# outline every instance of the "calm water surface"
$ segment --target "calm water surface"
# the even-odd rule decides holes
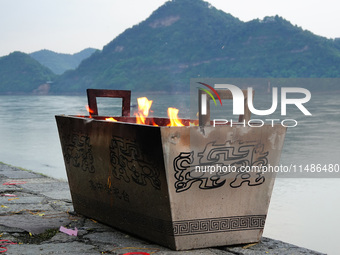
[[[76,114],[87,115],[85,107],[87,100],[85,96],[0,96],[0,161],[16,166],[27,168],[56,178],[66,179],[66,174],[54,116],[58,114],[74,115]],[[338,216],[340,212],[340,178],[292,178],[288,178],[277,178],[274,189],[267,219],[264,234],[266,236],[330,254],[338,254],[340,247],[339,239],[340,235],[340,222]],[[297,109],[288,110],[290,114],[287,118],[298,120],[298,126],[288,130],[281,158],[281,165],[291,164],[304,165],[312,163],[319,164],[340,164],[340,102],[337,95],[313,95],[311,101],[308,105],[308,109],[314,116],[305,118]],[[174,106],[180,109],[180,117],[189,117],[189,97],[185,95],[152,95],[147,98],[155,100],[152,107],[154,116],[165,117],[167,107]],[[99,113],[103,115],[120,115],[120,100],[99,99]],[[268,97],[259,95],[255,100],[257,107],[269,108]],[[278,113],[274,118],[283,119]],[[325,177],[334,177],[334,173]],[[136,102],[134,96],[132,103]],[[223,115],[218,117],[228,118]]]

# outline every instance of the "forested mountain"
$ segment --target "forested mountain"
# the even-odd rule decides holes
[[[340,40],[326,39],[303,29],[278,16],[244,22],[233,16],[215,8],[202,0],[173,0],[167,2],[156,10],[144,21],[128,29],[106,45],[100,52],[89,48],[75,55],[59,54],[45,50],[30,54],[57,73],[65,73],[57,76],[26,54],[17,52],[0,58],[0,93],[26,93],[39,92],[56,94],[71,93],[85,93],[87,88],[122,89],[137,91],[186,91],[189,87],[190,78],[205,77],[236,77],[240,78],[299,77],[309,78],[320,77],[340,77]],[[74,68],[78,64],[69,65],[74,60],[80,65],[74,70],[63,71]],[[38,87],[48,81],[48,86]]]
[[[49,88],[49,84],[55,79],[56,75],[52,71],[35,60],[28,55],[24,53],[20,52],[14,52],[6,56],[0,58],[0,94],[6,94],[41,93],[47,93]]]
[[[76,70],[66,72],[56,80],[52,87],[53,93],[74,92],[84,92],[86,88],[130,89],[136,91],[170,91],[187,90],[190,78],[203,77],[340,77],[340,45],[338,41],[321,37],[293,25],[282,17],[267,17],[262,20],[257,19],[247,22],[243,22],[236,18],[213,7],[208,3],[201,0],[174,0],[166,3],[158,9],[146,20],[125,31],[104,47],[102,51],[98,51],[82,62]]]
[[[67,70],[69,70],[77,68],[81,61],[88,57],[96,51],[97,50],[92,48],[88,48],[74,54],[68,54],[58,53],[48,50],[42,50],[28,54],[43,65],[47,67],[52,70],[55,74],[61,74],[65,72]]]

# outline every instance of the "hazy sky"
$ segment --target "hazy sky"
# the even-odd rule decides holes
[[[100,49],[112,40],[126,29],[146,19],[153,11],[166,2],[166,0],[0,0],[0,57],[15,51],[29,53],[43,49],[47,49],[61,53],[76,53],[87,47]],[[244,21],[271,16],[278,14],[291,22],[318,35],[330,38],[340,37],[340,1],[336,0],[236,0],[206,0],[212,5]]]

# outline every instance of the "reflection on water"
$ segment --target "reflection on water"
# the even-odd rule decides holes
[[[0,96],[0,161],[17,166],[33,170],[53,177],[66,179],[61,149],[54,116],[58,114],[75,115],[86,115],[85,107],[87,100],[85,96]],[[264,235],[330,254],[336,254],[340,248],[340,244],[337,239],[340,235],[340,223],[337,217],[340,212],[340,179],[330,178],[277,178],[274,189],[265,229]],[[298,120],[298,127],[288,129],[280,163],[284,165],[291,164],[304,165],[312,163],[319,164],[340,163],[339,157],[340,131],[340,102],[336,95],[314,95],[307,108],[314,116],[305,118],[297,109],[288,110],[289,114],[286,118]],[[147,97],[154,101],[152,108],[154,116],[167,117],[167,107],[174,106],[180,109],[179,117],[188,117],[190,106],[186,103],[190,101],[188,95],[177,96],[159,95],[152,95]],[[103,115],[119,115],[121,111],[120,101],[112,102],[103,101],[99,106],[99,112]],[[258,96],[255,99],[255,107],[264,109],[269,108],[268,97]],[[284,119],[278,114],[269,117],[271,118]],[[263,117],[255,116],[251,118],[263,119]],[[223,112],[223,118],[230,113]],[[136,96],[132,100],[133,105],[136,101]],[[217,117],[219,112],[213,112]]]

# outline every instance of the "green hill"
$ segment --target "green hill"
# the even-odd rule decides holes
[[[69,70],[77,68],[81,61],[87,58],[97,50],[92,48],[87,48],[78,53],[72,54],[67,54],[57,53],[52,51],[46,50],[42,50],[28,54],[43,65],[47,67],[52,70],[55,74],[61,74],[65,72],[67,70]]]
[[[247,22],[243,22],[236,18],[213,7],[206,2],[199,0],[174,0],[166,3],[158,9],[146,20],[125,31],[103,48],[82,62],[76,70],[65,72],[53,85],[52,89],[55,93],[70,92],[84,92],[86,88],[130,89],[136,91],[175,91],[187,89],[190,78],[203,77],[340,77],[340,51],[339,42],[318,36],[293,25],[288,21],[278,16]]]
[[[186,91],[189,87],[190,78],[205,77],[267,78],[283,77],[305,78],[326,77],[340,77],[340,39],[328,39],[315,35],[292,24],[283,18],[278,16],[244,22],[215,8],[208,3],[201,0],[173,0],[166,3],[151,14],[149,18],[122,33],[104,47],[102,51],[90,49],[72,55],[60,54],[45,50],[36,52],[29,55],[18,52],[0,58],[0,94],[23,93],[85,93],[87,88],[125,89],[136,91]],[[55,72],[64,74],[56,76],[45,66],[49,66]],[[63,71],[74,68],[74,70]]]
[[[49,83],[55,79],[55,74],[50,70],[46,67],[42,66],[39,62],[35,60],[28,55],[24,53],[20,52],[14,52],[6,56],[0,58],[0,94],[13,94],[36,93],[47,93],[48,91]]]

